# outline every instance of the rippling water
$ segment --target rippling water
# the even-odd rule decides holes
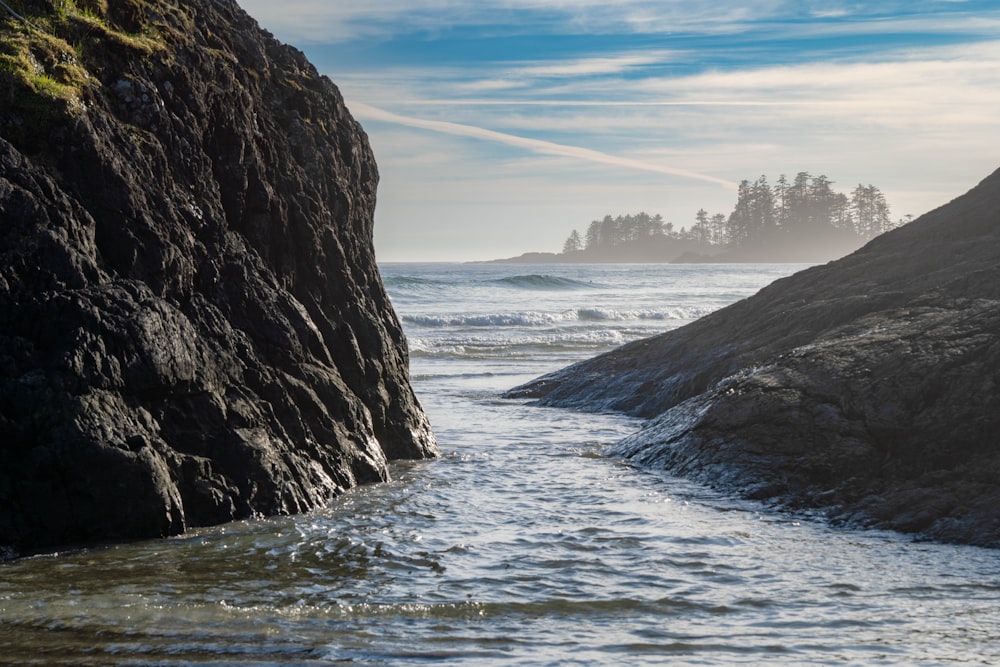
[[[593,269],[595,286],[569,268],[551,268],[539,279],[494,282],[527,275],[517,267],[422,267],[384,266],[388,286],[415,346],[414,381],[446,455],[440,460],[396,465],[392,483],[353,490],[324,511],[291,518],[234,524],[170,539],[31,558],[0,567],[0,664],[157,665],[217,664],[698,665],[763,664],[1000,664],[1000,553],[983,549],[916,543],[894,534],[840,530],[731,499],[661,473],[644,472],[600,456],[604,447],[637,428],[635,420],[607,415],[583,415],[497,399],[500,391],[591,350],[596,338],[628,338],[681,322],[643,319],[642,311],[719,306],[684,280],[704,285],[726,270],[743,276],[735,299],[792,267],[743,268],[693,268],[683,281],[665,267],[641,269],[641,278],[615,268]],[[542,318],[484,325],[442,323],[455,314],[567,313],[593,308],[624,313],[630,291],[643,303],[600,326],[593,320]],[[488,339],[517,341],[489,352]],[[549,274],[584,285],[543,280]]]

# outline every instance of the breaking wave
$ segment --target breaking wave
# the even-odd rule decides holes
[[[590,282],[586,282],[557,276],[536,274],[530,274],[499,278],[488,282],[495,284],[512,288],[534,290],[560,290],[593,289],[601,286]]]
[[[446,327],[477,327],[518,326],[523,327],[546,326],[569,323],[647,321],[686,321],[696,319],[710,312],[711,309],[699,307],[673,307],[675,308],[635,310],[621,310],[597,308],[582,308],[559,312],[523,311],[517,312],[459,315],[403,315],[404,323],[425,327],[441,328]]]
[[[383,278],[383,283],[387,289],[392,290],[393,288],[400,289],[406,289],[441,288],[449,285],[449,283],[439,280],[401,275],[396,276],[388,276]]]

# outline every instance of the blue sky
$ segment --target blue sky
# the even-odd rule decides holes
[[[692,224],[697,209],[729,213],[739,180],[807,171],[828,176],[840,191],[871,183],[885,191],[895,217],[925,212],[963,193],[1000,165],[1000,3],[996,0],[925,0],[866,2],[757,0],[700,2],[665,0],[510,0],[488,3],[453,0],[370,0],[359,2],[241,0],[245,9],[281,40],[296,45],[340,87],[351,110],[368,132],[381,172],[375,239],[379,261],[476,260],[510,256],[529,251],[558,251],[569,233],[608,213],[658,212],[678,227]]]

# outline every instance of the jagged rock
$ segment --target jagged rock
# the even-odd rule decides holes
[[[81,542],[178,534],[186,528],[253,516],[299,512],[320,506],[346,487],[388,478],[386,459],[430,457],[438,452],[427,421],[409,386],[406,340],[385,294],[373,255],[372,224],[378,174],[366,135],[349,114],[336,87],[294,49],[278,43],[230,0],[76,3],[87,11],[56,13],[51,3],[38,3],[30,29],[9,17],[0,24],[0,92],[7,100],[0,113],[0,535],[5,554]]]
[[[543,405],[626,412],[652,419],[643,430],[615,446],[611,452],[643,465],[656,466],[787,508],[818,510],[835,521],[900,530],[935,539],[1000,547],[1000,170],[963,197],[873,241],[847,257],[775,282],[755,295],[682,328],[632,344],[533,381],[508,393],[511,397],[535,397]]]

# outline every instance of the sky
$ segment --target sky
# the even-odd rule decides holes
[[[609,214],[658,213],[678,228],[692,224],[699,209],[728,214],[734,206],[738,181],[806,172],[827,176],[842,193],[870,183],[884,191],[894,218],[925,213],[965,192],[1000,166],[1000,3],[996,0],[889,0],[878,2],[791,0],[497,0],[489,3],[464,0],[282,0],[238,0],[245,9],[278,38],[299,48],[339,86],[349,108],[368,133],[381,175],[375,219],[375,251],[380,262],[486,260],[535,251],[559,252],[569,233]]]

